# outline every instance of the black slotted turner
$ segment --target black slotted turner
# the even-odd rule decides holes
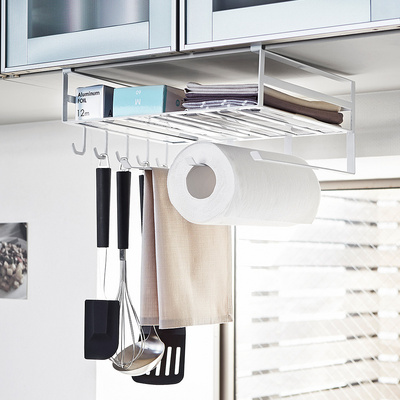
[[[159,365],[147,374],[133,377],[132,378],[135,382],[154,385],[165,385],[176,384],[182,381],[184,377],[185,352],[186,332],[186,328],[161,329],[156,325],[155,329],[160,339],[165,345],[165,352]],[[150,327],[142,327],[146,336],[149,333]]]
[[[138,383],[154,385],[165,385],[176,384],[182,381],[184,377],[185,355],[186,333],[186,328],[161,329],[157,326],[154,327],[160,339],[165,345],[165,352],[159,365],[147,374],[139,376],[133,376],[132,379]],[[140,175],[139,177],[141,216],[143,217],[143,199],[144,175]],[[150,330],[149,326],[142,327],[146,336]],[[143,219],[142,220],[142,227],[143,225]]]

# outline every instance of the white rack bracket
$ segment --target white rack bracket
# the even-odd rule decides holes
[[[352,174],[355,174],[355,120],[354,116],[355,108],[355,82],[343,77],[299,62],[265,50],[260,46],[253,46],[251,50],[259,52],[259,69],[258,73],[259,77],[258,105],[261,106],[264,98],[264,87],[267,86],[285,92],[293,93],[303,98],[310,98],[314,100],[326,102],[340,106],[342,111],[349,112],[349,129],[343,129],[341,133],[346,135],[346,147],[345,151],[346,163],[346,169],[335,169],[318,166],[313,166],[313,168],[321,169]],[[305,72],[347,85],[350,96],[350,101],[339,97],[330,95],[273,77],[268,71],[269,64],[267,60],[271,60]],[[284,140],[284,152],[287,154],[293,154],[293,142],[292,138],[297,136],[288,134]],[[297,131],[292,128],[293,133]]]
[[[72,103],[75,104],[76,102],[76,97],[68,94],[69,86],[69,74],[73,71],[70,69],[63,69],[62,74],[62,80],[63,84],[62,87],[63,93],[62,114],[62,121],[67,123],[68,119],[68,103]]]

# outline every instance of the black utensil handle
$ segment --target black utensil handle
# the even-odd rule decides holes
[[[130,196],[131,182],[131,171],[117,171],[117,211],[118,233],[118,249],[128,249],[129,237]]]
[[[141,225],[141,229],[143,232],[143,216],[144,198],[144,176],[145,175],[141,174],[139,176],[139,185],[140,203],[140,209]]]
[[[97,221],[97,247],[102,248],[109,247],[109,233],[110,211],[110,198],[111,176],[111,168],[96,168],[96,199]]]

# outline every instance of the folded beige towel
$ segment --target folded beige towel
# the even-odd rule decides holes
[[[150,171],[145,171],[143,228],[141,292],[141,324],[146,325],[158,325],[162,328],[171,328],[195,325],[224,323],[232,320],[232,267],[231,228],[227,226],[213,226],[192,224],[185,220],[170,203],[167,190],[167,169],[154,169]]]

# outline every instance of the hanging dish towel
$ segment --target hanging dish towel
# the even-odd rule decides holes
[[[159,325],[161,329],[206,324],[216,324],[232,321],[232,266],[231,243],[231,228],[226,226],[195,225],[185,220],[175,209],[169,201],[167,186],[168,171],[164,169],[154,169],[150,171],[145,171],[144,198],[141,292],[141,324],[146,325]]]

